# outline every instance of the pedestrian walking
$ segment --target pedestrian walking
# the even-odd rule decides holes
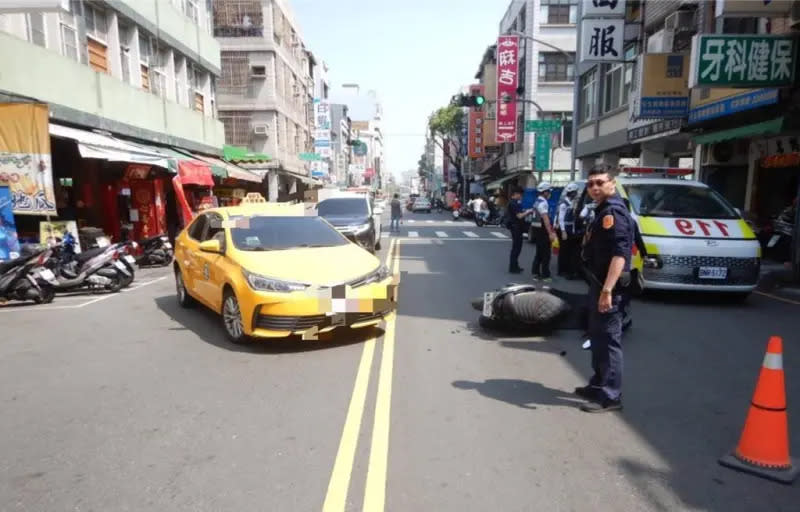
[[[511,231],[512,245],[509,262],[508,273],[518,274],[524,271],[519,265],[518,259],[523,245],[523,236],[525,223],[523,219],[533,211],[531,209],[523,210],[521,205],[522,189],[517,187],[512,190],[511,196],[511,200],[508,205],[506,221],[506,227]]]
[[[575,212],[578,188],[577,183],[570,183],[565,187],[559,202],[556,220],[556,231],[558,235],[560,246],[558,256],[558,274],[569,279],[574,279],[578,274],[580,251],[580,241],[576,231]]]
[[[534,280],[542,280],[549,281],[551,276],[550,269],[550,263],[552,247],[552,243],[556,240],[556,235],[551,221],[549,215],[549,205],[548,201],[551,196],[552,188],[550,184],[546,182],[542,182],[537,187],[538,195],[535,201],[532,211],[533,212],[532,231],[533,239],[536,245],[536,252],[532,268],[532,272]]]
[[[592,365],[594,373],[587,386],[575,388],[575,393],[591,402],[581,405],[581,410],[588,412],[604,412],[622,409],[622,395],[621,391],[623,366],[622,336],[624,307],[629,296],[631,254],[634,241],[634,222],[623,200],[616,193],[616,183],[606,167],[597,167],[589,172],[587,183],[588,192],[596,204],[595,217],[584,238],[583,254],[589,286],[589,336],[591,341]]]
[[[399,199],[399,195],[395,193],[390,203],[391,211],[391,216],[390,231],[395,232],[399,232],[399,225],[402,218],[402,205]]]

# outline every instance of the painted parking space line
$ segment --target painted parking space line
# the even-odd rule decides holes
[[[469,238],[480,238],[480,236],[478,234],[471,231],[464,231],[463,233]]]
[[[500,232],[492,231],[490,234],[498,238],[506,239],[508,236]]]
[[[409,231],[408,233],[408,237],[411,238],[417,238],[419,237],[419,233],[416,231]]]
[[[434,220],[426,220],[426,222],[430,224],[434,223]]]
[[[449,236],[446,232],[442,231],[436,231],[435,233],[438,238],[449,238]]]

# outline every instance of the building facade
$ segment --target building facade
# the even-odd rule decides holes
[[[268,193],[271,201],[299,196],[304,185],[313,184],[309,174],[309,164],[300,159],[300,153],[312,152],[313,106],[315,87],[313,72],[316,61],[303,42],[298,25],[287,2],[283,0],[215,0],[213,4],[214,34],[221,47],[221,75],[218,88],[218,102],[219,116],[225,127],[225,139],[227,144],[246,147],[252,151],[269,155],[271,159],[268,165]]]
[[[332,126],[331,135],[331,145],[332,153],[330,170],[332,182],[341,187],[347,186],[347,178],[349,166],[352,162],[351,129],[351,122],[347,105],[341,104],[333,103],[330,105],[331,111],[331,121]]]
[[[534,133],[526,133],[524,128],[525,120],[542,119],[556,119],[564,121],[564,130],[552,135],[548,170],[536,173],[536,177],[541,180],[568,181],[571,151],[569,136],[573,105],[573,90],[575,83],[575,58],[578,8],[578,0],[513,0],[499,25],[500,34],[520,34],[517,118],[517,143],[503,143],[501,154],[503,161],[496,163],[504,175],[522,176],[518,183],[524,186],[532,185],[536,181],[529,172],[534,170],[535,142]],[[494,119],[496,115],[497,103],[489,103],[487,118]]]
[[[359,186],[368,185],[374,188],[379,188],[385,171],[385,152],[382,126],[383,108],[375,90],[362,93],[359,84],[342,84],[342,85],[331,94],[332,101],[338,104],[347,105],[350,122],[350,135],[352,147],[351,151],[347,182],[349,186]]]

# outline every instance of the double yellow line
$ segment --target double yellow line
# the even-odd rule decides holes
[[[385,498],[387,475],[391,401],[396,313],[392,313],[386,318],[381,361],[378,376],[378,384],[375,413],[364,497],[362,511],[381,512],[385,509]],[[323,512],[344,512],[347,505],[347,497],[366,400],[369,380],[377,340],[373,338],[365,342],[357,372],[354,386],[337,454],[323,507]],[[387,262],[395,276],[399,276],[399,240],[393,238],[388,251]]]

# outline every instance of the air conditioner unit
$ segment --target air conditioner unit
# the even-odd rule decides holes
[[[795,0],[791,6],[790,17],[790,24],[792,27],[796,27],[800,26],[800,0]]]
[[[266,66],[262,65],[254,65],[250,67],[250,74],[251,78],[266,78]]]
[[[747,158],[749,146],[749,141],[726,141],[703,146],[702,158],[701,162],[703,166],[744,166],[748,165]]]
[[[269,128],[267,124],[254,124],[252,127],[254,135],[265,136],[269,135],[268,134],[268,130]]]
[[[695,32],[696,30],[695,11],[691,10],[681,10],[673,13],[666,17],[665,22],[665,29],[670,30],[676,33],[681,32]]]

